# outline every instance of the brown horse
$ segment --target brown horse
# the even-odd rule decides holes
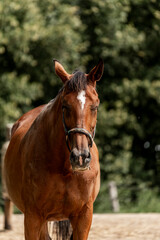
[[[47,225],[48,221],[69,219],[73,228],[73,234],[71,239],[78,240],[83,240],[87,239],[92,220],[93,210],[93,204],[99,191],[100,183],[100,172],[98,152],[97,148],[93,140],[95,132],[97,114],[97,110],[99,103],[98,95],[96,91],[96,81],[100,80],[103,72],[104,65],[102,60],[87,74],[78,71],[70,75],[66,72],[61,64],[55,59],[55,73],[63,80],[64,85],[55,99],[50,101],[47,105],[40,106],[23,115],[14,125],[12,131],[12,137],[6,155],[4,166],[5,179],[8,192],[11,199],[15,204],[24,214],[25,240],[49,240]]]

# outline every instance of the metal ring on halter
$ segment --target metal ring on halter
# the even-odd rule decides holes
[[[94,129],[93,138],[89,131],[83,128],[75,128],[68,130],[66,126],[64,116],[64,111],[63,113],[63,123],[66,136],[66,143],[69,150],[71,153],[71,150],[68,142],[69,140],[69,135],[73,133],[73,134],[76,133],[80,133],[86,135],[89,139],[90,142],[89,145],[91,148],[93,145],[93,139],[95,135],[95,129],[97,128]]]

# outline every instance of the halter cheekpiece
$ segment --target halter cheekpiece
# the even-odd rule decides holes
[[[93,145],[93,140],[95,136],[96,126],[94,129],[93,135],[91,135],[91,133],[87,130],[83,128],[76,128],[76,127],[69,130],[68,129],[65,122],[64,115],[64,110],[63,112],[63,119],[62,117],[63,121],[63,124],[65,132],[66,138],[66,143],[69,150],[71,153],[71,150],[69,144],[69,135],[73,133],[74,135],[74,133],[78,133],[86,135],[89,139],[89,146],[92,147]]]

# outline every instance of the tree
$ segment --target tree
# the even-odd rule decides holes
[[[69,73],[78,67],[87,72],[95,65],[99,57],[103,58],[105,65],[105,69],[103,77],[97,86],[101,102],[99,110],[96,138],[100,154],[102,186],[100,194],[96,204],[96,211],[107,211],[111,208],[106,202],[107,185],[109,181],[114,179],[118,185],[121,207],[127,209],[131,209],[131,203],[135,204],[138,201],[142,201],[142,195],[146,191],[151,192],[157,197],[159,193],[157,189],[160,183],[159,171],[160,167],[160,139],[158,129],[160,128],[159,117],[160,100],[159,96],[160,86],[160,61],[159,57],[160,41],[160,2],[156,0],[105,0],[101,1],[91,0],[86,1],[78,0],[74,1],[54,0],[40,0],[23,2],[19,0],[6,0],[0,2],[1,15],[0,46],[0,93],[0,124],[1,132],[5,123],[16,119],[30,108],[46,102],[55,97],[60,87],[60,82],[53,72],[52,58],[56,58],[63,63]],[[80,66],[86,66],[85,70]]]
[[[11,1],[8,0],[0,2],[1,16],[1,25],[0,36],[1,40],[0,47],[0,71],[1,75],[0,80],[0,89],[1,87],[0,97],[1,131],[6,123],[9,121],[14,121],[21,115],[32,107],[45,103],[55,97],[60,86],[60,82],[53,72],[53,66],[52,59],[57,58],[69,67],[68,70],[74,69],[78,64],[79,57],[82,50],[85,49],[85,44],[81,43],[79,34],[80,22],[78,15],[76,13],[78,9],[74,6],[69,7],[67,4],[62,4],[58,1],[50,1],[52,0],[42,1],[37,0],[35,1],[30,0],[26,2],[18,0]]]
[[[114,179],[117,183],[119,187],[120,201],[122,206],[129,210],[131,202],[135,203],[141,191],[153,187],[159,186],[159,158],[158,149],[159,135],[156,130],[159,128],[159,81],[160,77],[159,70],[159,49],[160,19],[159,15],[160,5],[159,1],[136,1],[128,0],[122,1],[118,0],[110,1],[88,1],[86,2],[79,0],[80,13],[81,19],[85,27],[84,39],[88,41],[88,47],[85,54],[88,54],[88,60],[87,69],[91,65],[97,56],[101,56],[104,60],[105,64],[105,70],[104,75],[98,86],[99,93],[102,104],[99,110],[99,115],[96,139],[99,149],[100,155],[102,184],[101,191],[95,208],[102,211],[109,209],[105,201],[107,188],[107,182]],[[147,114],[150,113],[151,118]]]

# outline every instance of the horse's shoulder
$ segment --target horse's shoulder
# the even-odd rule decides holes
[[[42,105],[40,106],[35,108],[31,110],[24,114],[16,121],[11,130],[11,137],[13,136],[17,129],[18,129],[22,126],[27,126],[25,127],[29,128],[33,122],[41,112],[44,108],[47,105]]]

